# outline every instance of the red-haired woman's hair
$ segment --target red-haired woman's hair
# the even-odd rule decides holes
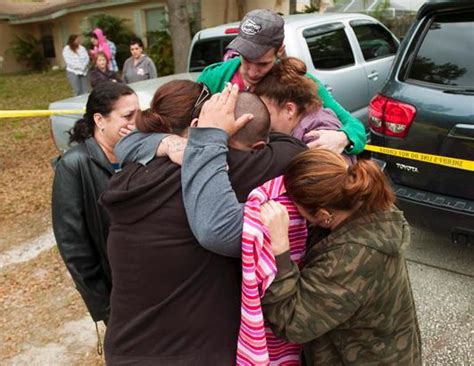
[[[304,152],[295,157],[288,167],[284,178],[285,186],[289,195],[295,203],[302,207],[311,214],[322,208],[329,209],[350,210],[358,208],[358,212],[369,213],[386,210],[395,202],[395,196],[384,174],[375,162],[360,158],[353,166],[349,166],[341,156],[335,152],[323,149],[312,149]]]
[[[143,111],[138,117],[136,123],[137,129],[143,132],[158,132],[180,134],[189,127],[193,117],[193,112],[194,106],[201,93],[202,85],[189,80],[175,80],[162,85],[155,93],[150,105],[149,109]]]
[[[306,66],[302,60],[294,57],[281,58],[272,68],[270,72],[258,83],[254,91],[259,97],[266,97],[276,102],[278,106],[283,107],[285,103],[290,102],[295,103],[298,109],[298,114],[305,114],[321,107],[322,103],[321,99],[319,98],[317,85],[313,80],[306,76]]]

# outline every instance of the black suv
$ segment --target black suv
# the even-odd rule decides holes
[[[474,0],[454,1],[438,0],[425,3],[419,11],[415,22],[404,39],[387,81],[379,94],[372,99],[369,108],[369,122],[372,144],[381,146],[467,160],[474,161]],[[453,242],[474,245],[474,172],[386,155],[377,155],[376,158],[385,160],[387,173],[390,177],[401,207],[410,219],[428,227],[450,231]]]

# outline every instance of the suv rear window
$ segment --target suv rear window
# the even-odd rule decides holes
[[[408,72],[408,79],[415,81],[419,81],[443,86],[462,87],[472,88],[474,84],[474,11],[459,14],[441,15],[435,17],[432,21],[413,62]]]
[[[209,39],[198,41],[194,44],[191,56],[190,67],[189,71],[193,72],[198,71],[202,71],[205,67],[214,63],[222,61],[225,49],[230,42],[234,39],[236,35],[232,36],[229,36],[218,38]]]

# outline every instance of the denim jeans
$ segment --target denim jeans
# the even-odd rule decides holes
[[[70,84],[73,89],[76,96],[79,95],[84,94],[89,92],[89,85],[88,76],[86,75],[78,75],[71,72],[67,71],[67,77]]]

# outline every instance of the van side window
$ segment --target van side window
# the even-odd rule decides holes
[[[354,21],[350,23],[354,31],[360,45],[364,58],[366,61],[393,55],[397,52],[397,44],[390,33],[380,25],[375,23],[365,24],[360,24],[360,22]]]
[[[303,34],[309,49],[314,67],[321,70],[328,70],[340,68],[352,65],[355,63],[354,57],[349,40],[348,39],[344,30],[344,25],[341,23],[334,23],[304,30]]]

